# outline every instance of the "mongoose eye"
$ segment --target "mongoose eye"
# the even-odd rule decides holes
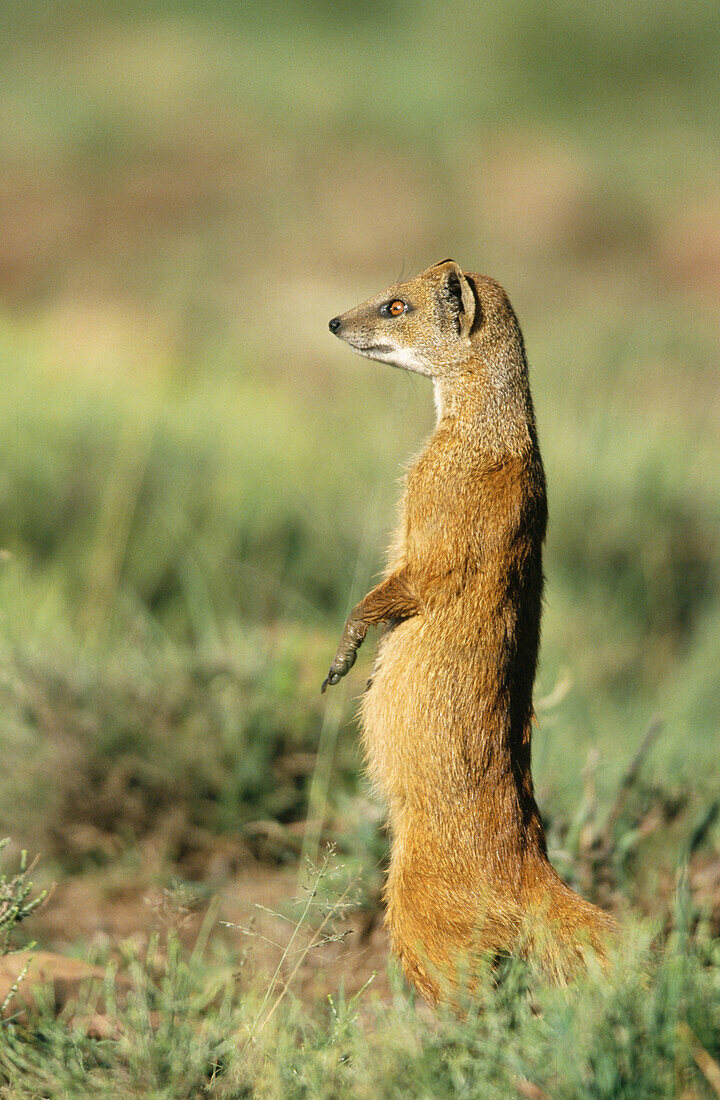
[[[396,317],[407,311],[407,303],[400,299],[395,299],[382,306],[380,311],[382,315],[387,316]]]

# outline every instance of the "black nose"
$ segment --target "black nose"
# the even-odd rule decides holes
[[[329,321],[329,328],[332,333],[336,334],[339,329],[341,324],[341,320],[338,316]]]

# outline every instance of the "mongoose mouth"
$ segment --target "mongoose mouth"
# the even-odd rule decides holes
[[[354,344],[350,344],[353,350],[357,351],[358,353],[370,356],[378,354],[389,354],[395,350],[389,345],[381,344],[365,346]]]

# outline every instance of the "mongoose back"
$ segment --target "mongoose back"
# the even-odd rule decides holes
[[[323,690],[348,672],[370,624],[384,624],[374,668],[362,702],[363,737],[371,775],[387,800],[392,844],[385,896],[391,944],[409,979],[431,1003],[458,982],[458,966],[471,973],[473,959],[484,953],[519,953],[536,958],[551,977],[564,982],[582,965],[587,949],[600,953],[615,921],[566,887],[550,863],[531,777],[532,694],[539,646],[543,578],[542,551],[547,519],[546,492],[521,331],[504,289],[491,278],[463,271],[448,259],[329,321],[330,330],[362,355],[430,377],[435,385],[437,428],[408,471],[399,521],[384,578],[351,612]]]

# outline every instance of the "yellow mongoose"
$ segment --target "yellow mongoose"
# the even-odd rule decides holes
[[[531,778],[532,693],[539,641],[543,577],[541,560],[547,513],[544,473],[538,445],[522,335],[504,289],[491,278],[463,271],[448,259],[329,321],[330,330],[361,354],[433,378],[438,426],[408,472],[400,519],[385,577],[351,612],[322,691],[348,673],[370,624],[385,623],[372,676],[362,703],[364,738],[371,775],[387,798],[392,839],[391,862],[386,887],[387,917],[392,945],[409,979],[431,1003],[440,997],[442,980],[457,981],[457,964],[467,967],[480,952],[517,952],[539,959],[544,970],[561,982],[578,970],[587,948],[599,952],[615,921],[569,889],[551,866]]]

